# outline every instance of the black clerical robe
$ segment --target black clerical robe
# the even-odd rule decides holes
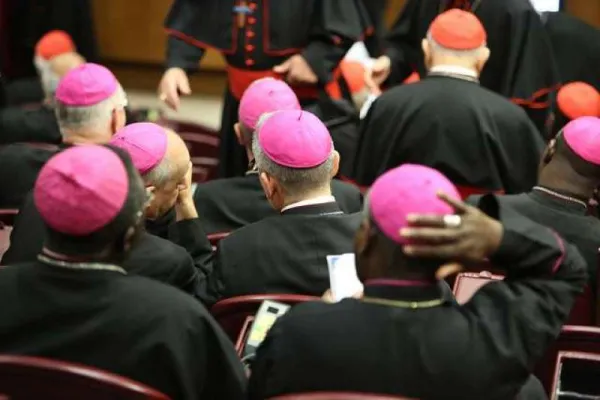
[[[136,245],[124,263],[124,267],[130,274],[143,276],[172,285],[190,294],[194,294],[198,283],[201,278],[201,271],[195,268],[193,260],[186,250],[168,240],[143,232]],[[16,218],[10,239],[10,246],[1,261],[2,266],[35,261],[43,246],[45,233],[45,226],[35,206],[32,195],[28,195],[23,206]]]
[[[188,71],[196,70],[199,62],[207,48],[214,48],[224,55],[228,65],[227,69],[229,80],[222,117],[220,155],[220,177],[241,176],[247,169],[247,161],[244,149],[238,144],[232,127],[237,120],[238,100],[252,81],[268,76],[275,76],[271,69],[295,54],[301,54],[318,77],[320,87],[333,80],[333,71],[353,43],[360,39],[368,26],[368,18],[360,0],[289,0],[283,1],[253,0],[245,2],[234,0],[175,0],[165,22],[169,34],[167,54],[167,66],[183,68]],[[317,87],[294,87],[303,104],[317,99]]]
[[[278,215],[266,218],[237,230],[219,242],[216,252],[213,252],[210,244],[203,233],[201,219],[184,220],[176,224],[173,240],[188,250],[205,275],[199,286],[197,295],[206,305],[210,305],[223,298],[252,294],[275,293],[285,293],[321,296],[330,287],[326,256],[353,252],[353,239],[361,220],[361,213],[344,214],[336,202],[302,206],[289,209]]]
[[[258,400],[284,394],[318,391],[344,391],[389,394],[421,399],[514,399],[530,376],[532,368],[559,333],[577,294],[581,292],[587,278],[585,264],[578,252],[548,229],[527,220],[515,213],[500,208],[499,217],[504,226],[504,234],[500,247],[490,260],[507,271],[507,279],[484,286],[464,305],[459,305],[445,297],[437,285],[409,281],[381,280],[366,282],[363,300],[347,299],[335,304],[317,302],[298,305],[277,321],[258,350],[249,385],[249,398]],[[419,302],[423,308],[410,309],[411,302]],[[432,301],[441,301],[440,305],[425,305]],[[546,398],[538,384],[538,395]]]
[[[268,202],[266,198],[257,174],[249,174],[243,177],[220,179],[204,183],[198,186],[194,194],[194,201],[198,212],[202,220],[202,229],[208,234],[229,232],[271,216],[277,215],[277,213]],[[361,211],[362,205],[362,195],[355,186],[334,179],[331,185],[332,193],[342,211],[349,214]]]
[[[166,394],[172,399],[206,400],[245,399],[246,374],[230,341],[206,309],[192,298],[169,286],[143,277],[124,275],[116,271],[94,270],[75,270],[46,265],[39,261],[0,268],[0,300],[2,307],[0,322],[0,353],[35,356],[80,363],[118,374],[148,385]]]
[[[561,80],[564,83],[576,81],[584,81],[600,90],[600,46],[600,29],[586,23],[578,18],[563,12],[549,12],[541,15],[552,46]]]
[[[559,81],[551,46],[538,14],[529,1],[517,0],[408,0],[403,11],[388,35],[387,55],[391,57],[393,69],[390,83],[400,83],[415,70],[423,77],[427,75],[420,41],[425,38],[430,25],[438,14],[452,7],[460,6],[464,9],[471,10],[482,22],[487,32],[487,44],[491,51],[491,56],[483,71],[481,81],[483,86],[510,99],[515,103],[524,108],[540,132],[546,135],[547,123]]]
[[[518,193],[528,190],[536,183],[539,160],[544,144],[535,127],[520,108],[493,92],[473,82],[446,76],[431,75],[422,81],[393,88],[385,93],[375,101],[362,125],[352,178],[361,186],[370,186],[377,177],[386,171],[405,163],[415,163],[437,168],[457,185],[464,196],[477,192],[495,192]]]
[[[0,145],[27,142],[58,144],[62,142],[62,136],[60,132],[54,111],[52,108],[45,106],[39,106],[32,108],[10,107],[0,110]]]
[[[587,264],[591,287],[595,289],[598,261],[598,250],[600,246],[600,222],[597,218],[587,215],[587,207],[577,202],[569,201],[539,190],[533,191],[516,195],[498,196],[498,201],[502,204],[513,209],[528,218],[540,224],[551,228],[566,240],[577,247]],[[478,204],[480,197],[474,196],[468,201],[473,204]]]
[[[33,188],[38,175],[41,169],[46,162],[60,150],[59,146],[37,143],[38,144],[16,143],[10,145],[0,146],[0,208],[20,208],[27,195]]]

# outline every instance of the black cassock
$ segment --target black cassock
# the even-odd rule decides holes
[[[208,234],[229,232],[271,216],[277,215],[277,213],[268,202],[256,173],[250,173],[246,176],[214,180],[198,186],[194,194],[194,201],[199,214],[202,218],[202,229]],[[347,213],[353,213],[361,211],[362,205],[362,195],[355,186],[333,179],[331,186],[332,192],[341,210]]]
[[[477,83],[446,76],[431,75],[422,81],[390,89],[375,101],[366,118],[362,122],[357,154],[352,178],[361,186],[370,186],[379,175],[404,163],[422,164],[438,169],[458,186],[464,196],[475,192],[502,191],[508,193],[519,193],[530,189],[537,182],[537,170],[544,143],[533,124],[522,109],[495,93],[481,87]]]
[[[575,17],[563,12],[552,12],[541,14],[552,45],[562,83],[580,81],[586,82],[600,91],[600,29],[590,25]]]
[[[2,307],[0,322],[0,352],[4,354],[29,355],[80,363],[118,374],[151,386],[174,399],[189,400],[208,399],[244,399],[246,383],[244,370],[230,341],[206,309],[190,296],[161,283],[142,277],[124,275],[116,271],[93,270],[74,270],[47,265],[40,262],[30,262],[0,269],[0,300]]]
[[[167,67],[179,67],[189,71],[194,71],[207,48],[214,48],[224,55],[228,65],[229,84],[226,93],[221,126],[220,173],[221,177],[240,176],[246,171],[248,162],[243,147],[239,146],[234,135],[233,126],[237,120],[238,102],[243,92],[252,81],[267,76],[274,76],[272,68],[296,53],[303,55],[319,79],[321,87],[333,79],[333,71],[354,42],[359,40],[368,27],[368,17],[360,0],[289,0],[283,1],[255,0],[244,2],[233,0],[175,0],[166,21],[166,26],[169,33],[167,56]],[[304,105],[317,99],[317,87],[295,87],[296,92]],[[243,14],[240,3],[247,3],[248,7]]]
[[[124,263],[124,268],[133,275],[143,276],[157,280],[178,288],[190,294],[194,294],[202,273],[196,268],[192,259],[185,249],[165,239],[143,232],[134,248]],[[2,266],[35,261],[42,248],[45,235],[45,227],[33,200],[33,195],[28,195],[15,221],[11,235],[10,246],[1,261]]]
[[[600,248],[600,221],[596,218],[587,214],[587,208],[581,204],[563,199],[538,190],[534,190],[530,192],[514,195],[498,196],[498,200],[501,204],[511,208],[517,212],[538,223],[551,228],[570,243],[576,246],[587,263],[591,287],[596,289],[596,281],[598,258],[598,248]],[[474,196],[468,200],[473,204],[478,204],[480,197]],[[567,193],[562,193],[563,196],[573,196]]]
[[[487,44],[491,51],[491,56],[482,73],[481,80],[483,86],[510,99],[524,108],[540,132],[546,135],[547,125],[559,80],[549,39],[538,14],[529,1],[517,0],[408,0],[403,11],[388,35],[388,54],[392,60],[393,70],[390,83],[400,83],[415,70],[423,77],[426,73],[420,41],[425,38],[430,25],[436,16],[450,7],[461,5],[463,9],[474,10],[476,16],[480,19],[487,31]]]
[[[195,219],[178,222],[174,227],[173,240],[188,250],[205,276],[198,289],[198,297],[208,306],[222,298],[251,294],[274,293],[285,293],[321,296],[330,286],[326,256],[353,252],[353,239],[361,221],[361,213],[343,214],[336,202],[322,204],[302,206],[286,210],[282,214],[266,218],[237,230],[221,241],[214,253],[203,232],[201,219]]]
[[[490,261],[506,270],[507,278],[504,282],[494,282],[482,287],[466,305],[459,305],[445,295],[438,285],[410,285],[410,281],[386,281],[366,282],[363,300],[347,299],[335,304],[315,302],[298,305],[277,321],[258,350],[249,385],[249,398],[258,400],[284,394],[317,391],[344,391],[389,394],[421,399],[514,399],[529,378],[532,368],[559,333],[577,294],[581,292],[586,281],[585,263],[577,251],[546,228],[529,221],[517,214],[500,209],[500,218],[505,228],[501,245]],[[537,396],[526,399],[547,398],[537,381]],[[423,308],[411,309],[411,302],[421,302]],[[440,305],[428,304],[436,301],[442,301]]]
[[[0,145],[24,142],[35,142],[57,144],[62,143],[62,137],[58,125],[54,111],[51,107],[39,106],[34,108],[9,107],[0,110]]]

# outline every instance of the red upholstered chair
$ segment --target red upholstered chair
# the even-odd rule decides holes
[[[505,279],[502,275],[496,275],[486,271],[483,271],[479,273],[473,273],[467,272],[458,274],[454,283],[453,292],[459,304],[464,304],[484,285],[493,281]]]
[[[0,355],[0,393],[10,399],[43,399],[47,400],[72,399],[101,400],[170,400],[167,396],[146,386],[126,378],[89,367],[65,362],[32,357]]]
[[[408,398],[385,395],[358,393],[341,392],[313,392],[315,393],[294,394],[279,396],[268,399],[270,400],[412,400]]]
[[[600,393],[600,385],[597,378],[600,374],[600,354],[583,352],[559,352],[555,368],[551,393],[551,400],[558,400],[563,396],[565,392],[579,392],[580,394],[593,395],[595,399]]]
[[[10,233],[12,229],[12,225],[14,224],[14,217],[18,214],[18,210],[14,209],[0,209],[0,262],[3,255],[10,246]]]
[[[600,328],[594,327],[565,325],[558,338],[547,350],[545,355],[536,367],[535,374],[540,380],[549,394],[551,393],[555,367],[557,363],[559,352],[582,352],[600,354]]]
[[[190,152],[191,159],[193,166],[193,176],[192,178],[194,182],[203,182],[217,178],[217,173],[220,139],[217,132],[205,126],[187,122],[171,120],[161,121],[162,125],[170,128],[177,132],[186,143]]]
[[[211,312],[220,325],[235,344],[238,340],[241,332],[245,324],[247,324],[247,317],[255,315],[263,301],[268,300],[282,303],[292,305],[309,301],[319,300],[318,297],[304,295],[286,294],[259,294],[242,296],[225,299],[218,302],[211,308]]]

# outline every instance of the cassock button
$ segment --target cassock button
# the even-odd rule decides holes
[[[255,64],[255,61],[251,59],[247,59],[245,62],[245,63],[247,66],[251,66]]]
[[[250,52],[254,51],[255,47],[254,45],[246,45],[246,49],[249,53]]]
[[[256,18],[254,17],[250,17],[248,18],[248,22],[251,26],[252,25],[256,23]]]
[[[250,10],[254,11],[257,7],[257,4],[255,3],[251,3],[247,6],[251,9]]]
[[[251,38],[255,37],[255,32],[251,31],[247,31],[246,36],[247,34],[247,37]]]

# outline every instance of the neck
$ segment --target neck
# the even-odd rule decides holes
[[[106,252],[102,252],[98,254],[89,254],[85,255],[77,254],[67,254],[59,252],[54,251],[46,247],[42,248],[42,254],[47,257],[57,260],[65,262],[78,263],[107,263],[108,258]]]
[[[332,196],[330,185],[327,185],[327,187],[321,188],[302,195],[294,196],[286,196],[283,203],[282,209],[290,205],[298,202],[312,200],[321,197]]]
[[[479,77],[480,73],[474,64],[472,60],[468,60],[450,57],[439,57],[438,59],[434,59],[431,64],[429,70],[436,68],[442,68],[446,67],[461,68],[469,71],[476,76]]]
[[[582,177],[573,171],[562,168],[558,168],[552,164],[548,164],[541,172],[538,182],[539,185],[548,189],[553,190],[571,195],[581,199],[590,199],[593,195],[596,185],[588,179]]]
[[[76,131],[68,130],[63,130],[63,143],[68,144],[74,145],[87,144],[101,144],[108,143],[112,135],[109,133],[90,130],[80,130]]]

